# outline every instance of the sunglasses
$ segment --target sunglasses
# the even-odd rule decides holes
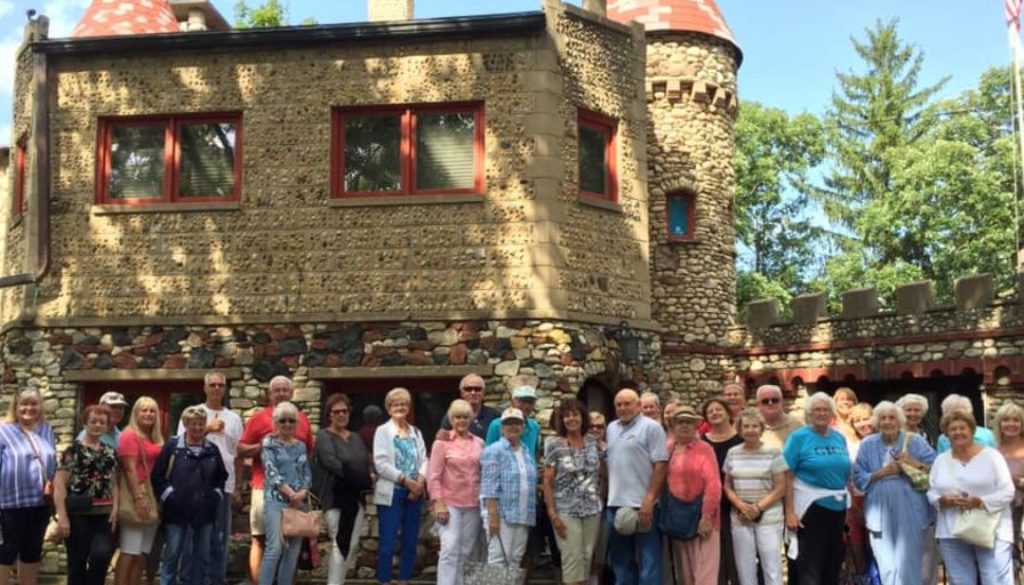
[[[332,415],[342,414],[346,414],[350,411],[347,409],[341,408],[343,409],[333,409],[330,411]]]
[[[607,427],[603,424],[594,424],[590,426],[593,429],[597,429],[602,430],[606,428]]]
[[[465,387],[461,388],[462,391],[470,393],[478,393],[483,391],[482,387],[469,386],[471,387]]]
[[[277,421],[280,424],[294,424],[297,422],[296,419],[292,418],[282,418]]]
[[[780,398],[766,398],[760,400],[760,404],[765,405],[772,405],[780,403],[782,399]]]

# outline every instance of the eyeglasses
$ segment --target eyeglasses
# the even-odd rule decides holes
[[[332,415],[341,414],[347,414],[350,410],[343,408],[339,409],[333,409],[330,411]]]
[[[282,418],[277,421],[280,424],[294,424],[297,422],[296,419],[290,418]]]
[[[467,386],[460,389],[464,392],[471,393],[478,393],[483,391],[482,387],[471,386]]]
[[[781,398],[765,398],[760,400],[761,405],[772,405],[777,404],[781,402]]]

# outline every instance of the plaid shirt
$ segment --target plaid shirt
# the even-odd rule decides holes
[[[484,449],[481,459],[482,470],[480,496],[483,510],[486,516],[486,499],[497,499],[500,516],[508,524],[534,525],[536,516],[537,467],[532,455],[525,447],[520,447],[519,455],[525,458],[526,476],[521,475],[516,453],[506,439],[502,438]],[[524,504],[521,496],[525,484],[526,500]]]
[[[23,432],[16,423],[7,423],[0,426],[0,510],[40,506],[44,505],[43,492],[43,477],[51,481],[56,471],[56,458],[55,437],[49,424],[43,422],[31,433]],[[42,468],[27,434],[31,434],[31,438],[44,464]]]

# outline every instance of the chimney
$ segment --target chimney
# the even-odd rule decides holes
[[[582,8],[603,17],[607,17],[607,0],[583,0]]]
[[[369,21],[375,22],[382,21],[390,21],[409,20],[414,19],[413,0],[369,0],[368,9],[368,15]]]
[[[184,30],[189,31],[204,31],[208,30],[206,22],[206,16],[202,9],[198,8],[189,8],[187,19]]]

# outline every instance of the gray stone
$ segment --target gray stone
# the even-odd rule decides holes
[[[305,338],[294,338],[281,341],[278,345],[278,354],[282,356],[300,355],[306,353],[307,349]]]
[[[852,290],[842,293],[842,311],[841,316],[845,319],[856,319],[874,316],[878,313],[879,307],[879,299],[877,290],[874,286]]]
[[[494,369],[494,375],[499,376],[512,376],[518,373],[520,366],[520,360],[512,360],[498,363]]]
[[[931,281],[921,281],[903,285],[896,288],[894,292],[894,297],[897,313],[905,315],[914,315],[926,312],[934,307],[934,283]]]
[[[954,292],[957,310],[974,310],[981,309],[991,304],[995,296],[995,287],[993,276],[988,273],[957,278],[954,284]]]
[[[772,298],[754,300],[747,304],[746,323],[750,329],[762,329],[777,324],[780,306],[778,299]]]
[[[811,326],[816,324],[822,318],[827,316],[826,303],[826,297],[825,293],[808,293],[796,296],[793,300],[791,304],[793,312],[793,320],[795,325],[802,326]]]

